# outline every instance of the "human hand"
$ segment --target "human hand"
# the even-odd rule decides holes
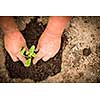
[[[59,51],[61,42],[61,35],[60,37],[56,35],[52,35],[47,33],[48,32],[44,32],[41,36],[38,42],[38,44],[36,50],[37,51],[38,51],[37,55],[33,60],[33,64],[35,64],[41,59],[44,61],[46,61],[55,56],[58,51]]]
[[[16,32],[11,34],[7,33],[5,34],[4,39],[5,48],[10,55],[13,61],[15,62],[19,60],[22,61],[22,62],[24,65],[26,60],[20,53],[20,51],[23,47],[27,49],[25,50],[28,50],[26,44],[26,42],[24,38],[20,32]]]
[[[49,19],[48,24],[44,32],[40,38],[38,43],[36,51],[38,51],[37,55],[33,60],[33,64],[36,64],[37,62],[38,61],[42,58],[43,61],[46,61],[55,56],[55,54],[59,51],[61,42],[61,38],[65,25],[68,24],[69,20],[70,22],[71,17],[67,16],[53,16],[49,17]]]

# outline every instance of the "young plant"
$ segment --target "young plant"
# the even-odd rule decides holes
[[[35,48],[35,46],[33,44],[30,49],[29,48],[29,52],[28,50],[27,52],[25,48],[22,48],[21,52],[20,50],[21,55],[25,57],[26,58],[25,67],[29,67],[31,64],[31,62],[32,58],[36,57]]]

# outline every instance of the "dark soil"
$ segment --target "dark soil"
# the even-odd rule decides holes
[[[17,62],[13,62],[8,53],[6,53],[6,59],[5,64],[8,71],[10,79],[11,78],[19,78],[24,79],[28,78],[34,80],[35,82],[40,81],[47,79],[48,76],[53,76],[60,72],[61,71],[61,67],[62,59],[61,61],[62,55],[62,49],[64,48],[62,48],[67,40],[67,37],[63,35],[62,38],[62,42],[61,47],[59,51],[56,56],[50,59],[49,61],[45,62],[44,62],[41,60],[35,65],[32,64],[29,68],[25,68],[23,64],[19,61]],[[39,38],[44,30],[46,26],[46,25],[41,24],[43,23],[38,23],[37,21],[38,17],[37,17],[33,20],[31,20],[31,21],[26,27],[24,31],[22,31],[24,37],[25,37],[28,47],[29,48],[34,44],[36,47],[37,45],[37,41],[38,43]]]

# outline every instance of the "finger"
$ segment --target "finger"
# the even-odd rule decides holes
[[[37,51],[35,52],[39,51],[39,45],[37,45],[37,47],[35,51]]]
[[[14,62],[17,62],[18,60],[18,58],[12,54],[13,53],[8,52]]]
[[[28,47],[26,46],[23,47],[27,50],[25,51],[29,51]]]
[[[51,55],[50,58],[52,58],[57,54],[55,53]]]
[[[43,58],[44,55],[43,54],[40,50],[37,54],[37,55],[33,60],[33,64],[35,64],[42,58]]]
[[[50,56],[46,56],[41,59],[44,61],[46,61],[50,59]]]
[[[50,56],[50,58],[52,58],[57,54],[59,50],[58,49],[55,53],[51,53]]]
[[[26,60],[25,57],[20,54],[20,51],[17,55],[18,59],[21,61],[23,61],[21,62],[25,65]]]
[[[18,60],[18,58],[14,56],[12,57],[11,57],[14,62],[17,62]]]

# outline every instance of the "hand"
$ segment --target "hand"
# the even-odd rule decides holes
[[[49,19],[48,24],[44,32],[40,38],[38,43],[36,51],[38,51],[37,55],[33,60],[33,64],[35,64],[42,58],[43,61],[46,61],[55,56],[58,51],[59,51],[61,42],[61,36],[63,32],[65,25],[70,21],[71,17],[67,16],[63,17],[65,16],[53,16],[49,17]]]
[[[15,32],[17,33],[11,33],[13,34],[6,33],[4,37],[4,39],[5,47],[7,51],[10,55],[13,61],[15,62],[19,60],[23,62],[24,65],[26,60],[20,53],[20,51],[24,46],[27,50],[26,42],[21,33],[19,32]]]
[[[58,51],[59,51],[61,42],[61,37],[59,37],[55,35],[48,34],[47,32],[44,32],[40,38],[37,46],[36,51],[38,51],[37,55],[33,60],[33,64],[35,64],[42,58],[43,61],[46,61],[55,56]]]

